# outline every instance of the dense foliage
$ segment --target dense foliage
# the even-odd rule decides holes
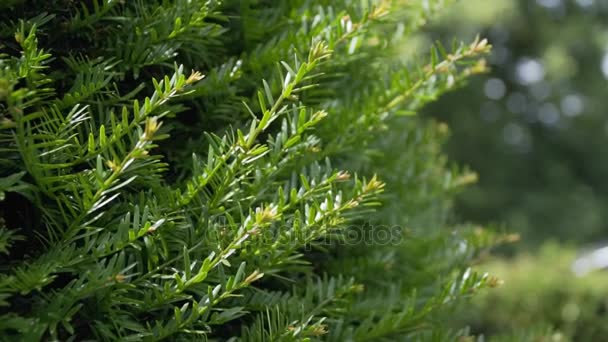
[[[479,228],[450,226],[450,197],[473,177],[449,165],[441,152],[446,125],[410,116],[430,101],[486,67],[479,57],[490,50],[485,40],[453,45],[449,51],[437,45],[429,54],[403,54],[403,46],[448,1],[261,1],[166,0],[142,1],[11,0],[0,3],[0,213],[2,220],[0,231],[0,337],[7,340],[130,340],[195,339],[253,341],[306,340],[357,341],[431,338],[450,340],[462,332],[446,330],[436,316],[454,302],[498,281],[465,269],[470,260],[495,238]]]

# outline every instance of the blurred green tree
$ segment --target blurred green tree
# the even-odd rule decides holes
[[[512,230],[524,233],[524,244],[535,245],[548,236],[575,242],[587,242],[605,238],[608,219],[608,184],[604,179],[608,171],[608,161],[603,152],[608,142],[605,89],[608,76],[608,23],[605,19],[608,12],[608,2],[589,0],[546,0],[494,1],[470,0],[461,2],[459,8],[432,30],[429,37],[442,40],[458,31],[464,35],[483,32],[496,47],[489,61],[492,70],[490,74],[443,98],[428,108],[428,112],[447,122],[453,131],[448,148],[451,157],[468,165],[480,175],[478,184],[468,189],[459,199],[457,212],[465,219],[481,223],[495,222],[504,223]]]

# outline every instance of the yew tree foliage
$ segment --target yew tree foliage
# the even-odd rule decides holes
[[[415,58],[404,58],[408,40],[448,1],[260,0],[227,1],[179,0],[5,0],[0,3],[0,268],[0,338],[13,341],[62,340],[150,341],[169,340],[295,341],[300,340],[357,341],[431,338],[446,341],[461,333],[442,329],[441,313],[457,300],[497,281],[466,269],[474,255],[496,239],[477,228],[449,226],[449,198],[472,177],[449,165],[440,152],[446,126],[410,115],[471,75],[485,70],[481,56],[490,48],[484,39],[447,48],[437,46]]]

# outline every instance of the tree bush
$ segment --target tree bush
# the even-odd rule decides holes
[[[471,258],[497,238],[476,228],[450,225],[450,197],[474,177],[448,164],[440,150],[447,126],[411,116],[427,103],[485,68],[481,57],[490,47],[484,39],[446,49],[438,45],[428,54],[403,54],[411,37],[448,1],[261,1],[165,0],[137,1],[8,0],[0,3],[0,196],[0,246],[2,270],[0,278],[0,336],[7,340],[129,340],[198,339],[239,341],[449,339],[459,334],[435,319],[438,312],[483,287],[496,285],[495,279],[465,269]]]
[[[470,324],[473,332],[482,333],[493,340],[536,340],[532,337],[528,338],[520,337],[522,333],[534,336],[537,340],[560,341],[603,341],[608,331],[605,322],[607,315],[608,302],[605,295],[608,288],[608,278],[604,271],[592,273],[577,277],[572,270],[576,254],[575,249],[552,242],[543,245],[539,252],[534,254],[522,253],[510,260],[494,259],[483,266],[504,281],[504,285],[499,289],[485,293],[475,298],[461,314],[460,318]]]

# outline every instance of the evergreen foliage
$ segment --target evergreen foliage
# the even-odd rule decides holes
[[[0,3],[0,186],[2,226],[0,230],[0,337],[9,341],[68,340],[138,341],[177,340],[290,341],[303,340],[354,341],[409,339],[449,340],[462,333],[448,330],[435,318],[455,301],[497,281],[465,268],[478,253],[498,238],[473,227],[450,226],[450,196],[475,177],[449,165],[440,151],[447,127],[411,115],[471,75],[486,70],[481,56],[490,50],[486,40],[431,49],[431,53],[405,59],[402,49],[422,25],[450,1],[335,1],[91,0],[11,0]]]

